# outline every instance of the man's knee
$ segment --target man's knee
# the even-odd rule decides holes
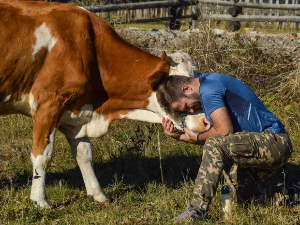
[[[222,158],[223,160],[224,152],[224,148],[225,139],[221,136],[215,136],[207,139],[203,148],[203,155],[208,154],[209,156],[210,154],[212,158]]]

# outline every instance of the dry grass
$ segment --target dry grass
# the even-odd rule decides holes
[[[295,69],[285,74],[281,74],[276,78],[281,82],[278,82],[278,86],[276,87],[278,92],[278,96],[280,96],[287,101],[299,103],[300,97],[300,63],[298,63],[296,68]]]
[[[262,46],[258,41],[254,41],[248,36],[238,33],[234,33],[230,36],[217,37],[213,34],[211,21],[204,20],[199,23],[197,32],[191,32],[185,40],[180,36],[173,39],[169,39],[166,43],[162,43],[158,40],[153,40],[153,37],[146,35],[142,32],[138,32],[134,33],[125,29],[118,30],[125,39],[139,47],[157,55],[164,50],[171,52],[181,50],[190,54],[194,60],[200,72],[217,72],[231,75],[240,79],[251,87],[255,91],[257,95],[261,97],[274,94],[278,97],[292,94],[299,93],[299,84],[300,80],[299,69],[299,61],[294,59],[300,56],[299,49],[291,54],[287,55],[285,49],[283,49],[283,44],[278,44],[278,40],[266,37],[265,43],[269,46]]]

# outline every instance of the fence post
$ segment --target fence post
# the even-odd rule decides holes
[[[269,11],[269,15],[272,16],[273,10],[271,9],[267,10]],[[272,4],[272,0],[268,0],[268,4]],[[269,27],[271,27],[272,23],[273,22],[269,22]]]
[[[279,17],[279,11],[277,8],[276,12],[276,16]],[[278,30],[280,24],[278,23],[280,22],[276,22],[276,26]],[[276,0],[276,3],[274,3],[279,5],[279,0]]]
[[[283,22],[282,25],[282,29],[286,28],[288,24],[287,22]],[[287,11],[284,11],[284,15],[289,15],[289,10],[285,10]],[[288,5],[289,4],[289,0],[285,0],[285,5]]]
[[[179,30],[181,26],[181,21],[177,20],[177,18],[181,17],[183,14],[183,8],[181,7],[169,7],[168,10],[168,14],[172,16],[172,19],[165,24],[172,30]]]
[[[291,29],[294,30],[296,29],[296,24],[297,23],[293,22],[291,24]],[[296,16],[296,11],[294,10],[292,14],[294,15],[292,16]],[[296,5],[296,0],[293,0],[292,3],[294,5]]]
[[[192,28],[195,29],[197,25],[199,17],[201,16],[201,11],[198,5],[197,3],[197,5],[193,5],[192,8],[191,13],[192,11]]]

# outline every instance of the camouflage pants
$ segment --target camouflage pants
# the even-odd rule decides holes
[[[283,166],[287,161],[292,151],[292,146],[287,134],[282,133],[274,134],[266,130],[261,133],[243,132],[222,136],[217,136],[208,138],[204,146],[202,160],[197,177],[195,181],[192,204],[194,207],[203,210],[208,210],[209,205],[213,196],[215,195],[217,187],[223,171],[225,163],[230,163],[236,165],[231,171],[230,174],[231,179],[237,190],[237,194],[244,200],[250,198],[256,192],[259,187],[259,184],[263,181],[279,168]]]

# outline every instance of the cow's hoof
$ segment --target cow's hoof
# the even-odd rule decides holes
[[[110,201],[108,200],[106,201],[104,201],[98,204],[101,204],[101,206],[106,207],[108,207],[110,205]]]
[[[47,200],[38,201],[32,200],[32,201],[36,207],[39,207],[45,209],[51,209],[52,208],[50,204]]]
[[[106,206],[107,205],[111,202],[109,200],[105,195],[101,194],[96,196],[89,195],[87,196],[89,200],[99,203],[102,205]]]
[[[90,201],[94,201],[94,197],[91,195],[89,195],[87,196]]]

